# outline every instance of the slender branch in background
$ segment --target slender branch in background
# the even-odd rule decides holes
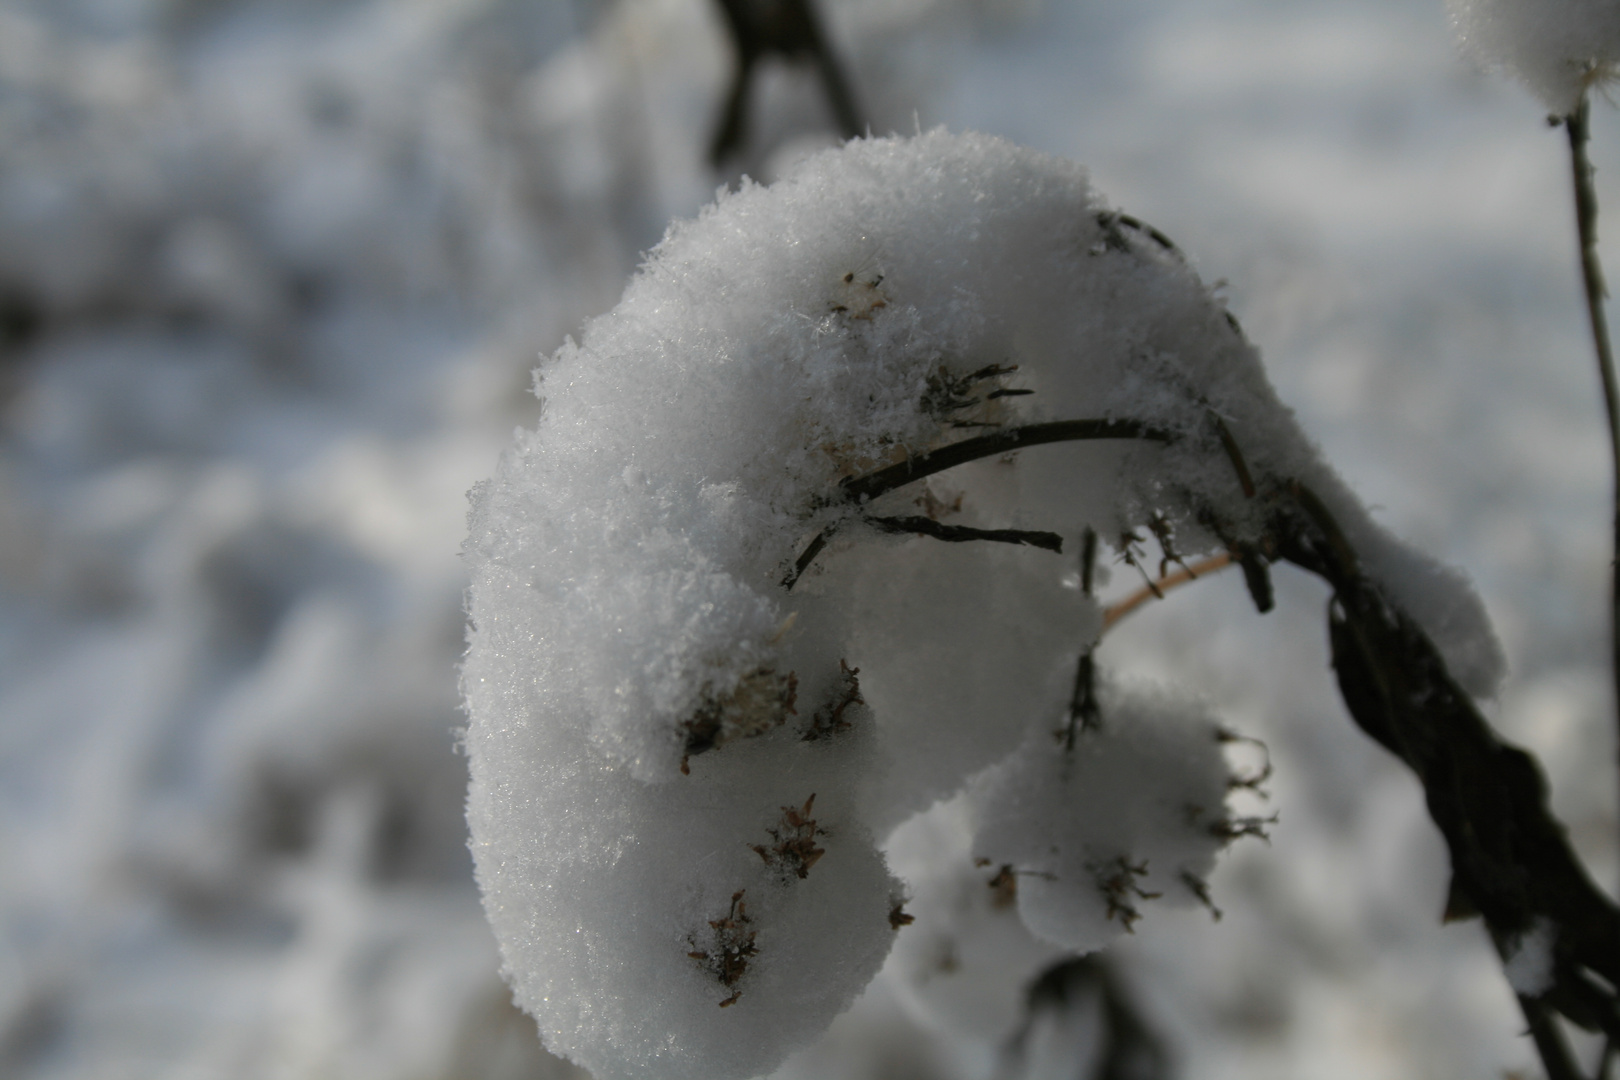
[[[997,1080],[1023,1080],[1036,1075],[1051,1075],[1040,1068],[1050,1068],[1056,1055],[1067,1054],[1075,1067],[1063,1074],[1079,1080],[1164,1080],[1175,1072],[1163,1040],[1146,1021],[1108,958],[1102,953],[1061,960],[1044,970],[1028,989],[1025,1022],[1006,1044],[996,1075]],[[1087,1012],[1096,1015],[1092,1023],[1084,1022]],[[1081,1072],[1081,1065],[1089,1061],[1090,1068]]]
[[[749,98],[756,64],[773,55],[790,62],[808,60],[815,64],[830,109],[843,138],[857,138],[866,128],[847,77],[823,34],[812,0],[717,0],[736,51],[736,64],[726,101],[709,150],[710,162],[717,166],[746,143]]]
[[[1598,201],[1593,181],[1594,171],[1588,155],[1590,96],[1583,94],[1576,109],[1564,119],[1570,146],[1575,207],[1588,314],[1604,396],[1613,464],[1612,480],[1615,486],[1612,520],[1614,538],[1611,566],[1611,674],[1614,682],[1617,719],[1620,719],[1620,395],[1604,306],[1607,293],[1597,247]]]

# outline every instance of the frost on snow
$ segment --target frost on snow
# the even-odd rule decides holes
[[[1585,90],[1613,79],[1620,64],[1620,5],[1611,0],[1447,0],[1462,48],[1478,63],[1511,71],[1557,116],[1571,114]]]
[[[986,933],[1012,941],[1030,963],[1125,932],[1149,902],[1204,899],[1200,877],[1235,830],[1224,809],[1225,773],[1211,723],[1185,704],[1099,680],[1100,721],[1065,739],[1078,659],[1100,633],[1099,609],[1073,582],[1080,533],[1091,526],[1119,552],[1146,559],[1153,536],[1178,556],[1257,545],[1268,492],[1302,479],[1326,501],[1370,569],[1431,631],[1464,684],[1488,692],[1501,664],[1477,602],[1461,580],[1383,536],[1317,457],[1267,383],[1256,352],[1164,237],[1102,203],[1078,167],[985,136],[933,134],[859,142],[812,158],[770,189],[747,184],[665,238],[613,309],[538,370],[542,414],[472,497],[470,649],[464,667],[472,787],[468,807],[477,873],[518,1001],[538,1018],[546,1044],[603,1076],[742,1077],[768,1070],[843,1010],[908,934],[918,997],[950,998],[924,986],[930,940],[970,961]],[[1116,437],[1000,453],[891,487],[849,483],[964,440],[1062,420],[1113,420]],[[895,827],[948,798],[943,828],[938,863]],[[980,529],[1026,543],[947,542]]]

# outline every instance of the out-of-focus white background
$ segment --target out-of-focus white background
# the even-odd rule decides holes
[[[833,137],[812,76],[776,66],[760,80],[750,151],[721,173],[702,157],[729,73],[729,51],[709,0],[5,0],[0,3],[0,1074],[10,1077],[492,1078],[569,1076],[509,1004],[463,848],[464,763],[455,753],[464,491],[488,471],[514,426],[536,422],[528,369],[615,299],[643,250],[742,172],[766,180]],[[1557,806],[1602,883],[1617,879],[1614,740],[1605,656],[1609,476],[1575,261],[1565,142],[1527,94],[1458,60],[1439,0],[824,0],[824,16],[876,132],[977,128],[1087,163],[1104,193],[1180,241],[1265,351],[1274,381],[1338,466],[1395,531],[1468,571],[1486,598],[1513,667],[1492,718],[1548,765]],[[1439,925],[1448,868],[1414,782],[1349,725],[1327,672],[1321,586],[1279,570],[1280,611],[1256,617],[1236,576],[1203,582],[1126,624],[1105,645],[1106,661],[1202,689],[1237,729],[1266,738],[1276,763],[1273,843],[1240,846],[1212,879],[1224,917],[1152,911],[1118,953],[1129,983],[1189,1077],[1484,1077],[1532,1067],[1511,998],[1477,924]],[[957,1078],[985,1075],[995,1049],[952,1041],[905,1018],[881,980],[825,1040],[786,1067],[795,1076]],[[1609,266],[1620,268],[1620,119],[1600,101],[1593,124]]]

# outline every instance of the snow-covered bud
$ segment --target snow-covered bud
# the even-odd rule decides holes
[[[1452,19],[1465,54],[1486,66],[1504,69],[1519,78],[1554,115],[1562,117],[1573,112],[1585,91],[1613,79],[1620,70],[1620,5],[1613,0],[1447,0]]]

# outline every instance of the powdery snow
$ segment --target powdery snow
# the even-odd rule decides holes
[[[1614,79],[1620,60],[1620,7],[1611,0],[1447,0],[1461,46],[1477,62],[1507,70],[1522,81],[1556,117],[1572,113],[1583,94]]]
[[[1456,578],[1383,536],[1322,463],[1268,386],[1256,352],[1169,242],[1103,204],[1078,166],[986,136],[933,133],[863,142],[817,155],[770,188],[749,184],[668,233],[614,308],[537,370],[543,417],[475,493],[470,535],[469,814],[478,875],[519,1003],[537,1016],[547,1044],[603,1076],[745,1076],[765,1070],[824,1028],[865,986],[889,951],[901,891],[873,842],[1001,759],[1000,780],[986,780],[980,854],[1025,875],[1018,909],[1035,934],[1069,948],[1095,948],[1135,920],[1134,900],[1157,894],[1192,901],[1223,834],[1225,771],[1210,723],[1156,698],[1105,700],[1103,730],[1059,747],[1078,656],[1096,640],[1098,608],[1071,580],[1083,526],[1140,559],[1152,534],[1171,558],[1257,541],[1267,495],[1300,478],[1325,495],[1372,567],[1430,626],[1465,680],[1487,689],[1499,674],[1498,650],[1473,595]],[[971,437],[1051,420],[1134,422],[1149,434],[1006,453],[859,500],[839,485]],[[907,515],[940,527],[1056,529],[1069,550],[893,535]],[[1219,431],[1231,430],[1260,492],[1246,494]],[[800,578],[796,561],[819,537],[832,541]]]

